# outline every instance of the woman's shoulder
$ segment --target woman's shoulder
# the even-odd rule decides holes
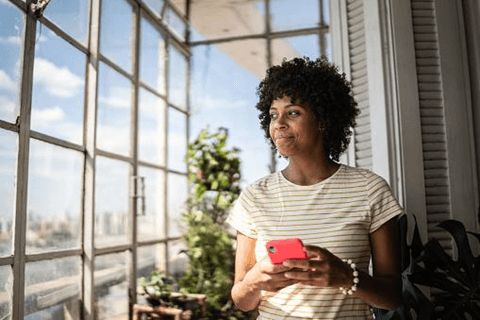
[[[247,185],[247,189],[260,191],[263,190],[268,190],[272,188],[273,186],[277,186],[279,184],[280,180],[280,172],[275,172],[270,174],[269,174],[257,180],[248,186]]]
[[[359,180],[363,180],[367,185],[381,181],[386,181],[381,176],[372,171],[368,168],[362,167],[355,167],[343,164],[342,163],[343,175],[349,179]]]

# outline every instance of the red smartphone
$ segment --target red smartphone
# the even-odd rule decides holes
[[[290,238],[292,239],[272,240],[266,243],[266,248],[269,256],[273,265],[280,265],[286,260],[303,260],[308,259],[308,255],[303,246],[302,240],[298,238]]]

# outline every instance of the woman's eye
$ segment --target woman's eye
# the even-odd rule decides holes
[[[289,114],[293,116],[295,116],[299,115],[299,112],[297,111],[290,111]]]
[[[272,119],[276,118],[276,114],[272,114],[274,113],[270,114],[270,118]]]

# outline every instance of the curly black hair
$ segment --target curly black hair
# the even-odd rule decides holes
[[[345,73],[340,74],[337,67],[329,63],[325,56],[312,61],[308,57],[292,59],[288,61],[284,59],[281,65],[271,67],[267,71],[266,76],[260,83],[257,89],[259,100],[255,107],[261,112],[259,116],[261,127],[265,131],[265,136],[275,150],[275,146],[269,134],[270,116],[269,112],[272,102],[277,99],[286,96],[290,98],[291,102],[309,108],[313,113],[319,124],[323,129],[323,142],[326,153],[332,160],[338,161],[341,154],[347,149],[355,122],[355,117],[360,113],[352,93],[351,84],[346,78]]]

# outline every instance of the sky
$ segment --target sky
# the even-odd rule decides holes
[[[243,69],[216,46],[198,46],[193,49],[190,136],[192,140],[204,127],[214,131],[219,127],[229,128],[228,147],[239,147],[242,163],[242,185],[247,185],[269,173],[270,149],[260,128],[255,107],[257,97],[255,93],[260,79]],[[31,126],[34,130],[81,146],[83,137],[83,111],[86,56],[46,27],[37,23]],[[82,188],[82,153],[35,141],[31,143],[27,211],[42,216],[59,216],[66,212],[74,216],[79,214]],[[105,64],[100,62],[99,70],[97,146],[101,149],[123,155],[129,155],[131,92],[131,85],[128,79]],[[165,141],[159,137],[167,126],[169,134],[169,157],[170,169],[185,172],[183,160],[187,139],[184,134],[186,130],[185,115],[171,108],[168,113],[169,123],[165,124],[164,111],[166,107],[162,100],[145,89],[141,89],[139,96],[140,110],[139,155],[142,160],[164,165],[161,155]],[[22,12],[6,0],[0,0],[0,120],[14,124],[19,113],[18,100],[20,85],[20,57],[23,31]],[[131,13],[124,1],[104,1],[105,16],[102,21],[101,52],[127,71],[131,72]],[[119,161],[102,158],[98,162],[97,195],[99,211],[125,211],[128,191],[128,166]],[[162,48],[164,41],[160,33],[147,20],[142,20],[140,67],[140,80],[165,95],[162,90],[165,79],[157,76],[164,71],[161,62],[166,54]],[[13,218],[15,173],[17,148],[16,133],[0,129],[0,221]],[[87,0],[51,1],[44,15],[83,45],[87,40]],[[272,1],[273,22],[275,31],[294,27],[310,27],[315,24],[316,10],[305,10],[292,18],[291,10],[299,10],[297,1]],[[307,55],[315,59],[318,55],[318,45],[316,36],[305,36],[287,40],[300,56]],[[186,108],[184,96],[185,78],[182,72],[170,73],[170,98],[182,108]],[[179,198],[186,196],[185,179],[180,176],[172,176],[169,204],[172,210],[180,210]],[[187,62],[177,50],[170,48],[171,66],[185,71]],[[302,0],[306,8],[310,8],[318,0]],[[147,0],[147,4],[160,7],[161,1]],[[286,166],[285,160],[280,160],[277,169]]]

